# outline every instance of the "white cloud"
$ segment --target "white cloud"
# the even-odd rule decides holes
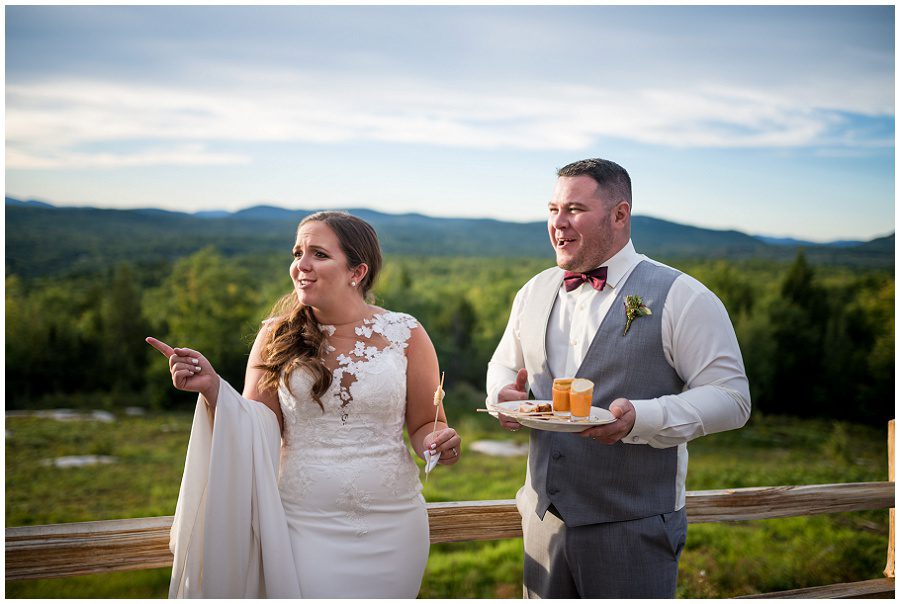
[[[823,102],[811,90],[800,96],[796,91],[727,86],[719,83],[632,88],[559,85],[553,82],[527,82],[505,87],[488,83],[459,84],[373,75],[352,77],[313,73],[256,71],[218,79],[215,87],[190,84],[167,86],[71,78],[37,83],[10,84],[7,88],[7,168],[20,169],[72,166],[198,165],[249,162],[249,156],[211,151],[216,142],[302,142],[325,143],[373,141],[487,149],[585,150],[600,137],[614,137],[669,147],[763,147],[893,145],[893,139],[866,139],[850,132],[843,112],[867,112],[878,118],[892,115],[870,96],[865,107],[860,94],[851,95],[843,107],[833,94]],[[138,149],[124,155],[108,150],[113,142]]]
[[[252,160],[245,155],[209,152],[202,145],[192,144],[177,144],[171,146],[146,149],[138,152],[122,153],[99,152],[93,153],[67,151],[63,150],[51,151],[44,149],[38,152],[7,148],[6,161],[7,168],[20,169],[87,168],[108,168],[177,165],[185,166],[247,164]]]

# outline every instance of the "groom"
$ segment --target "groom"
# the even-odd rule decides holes
[[[695,279],[637,253],[630,239],[631,181],[627,171],[611,161],[589,158],[561,168],[549,207],[548,229],[558,265],[535,276],[516,295],[506,330],[488,366],[487,387],[489,402],[549,398],[554,377],[583,377],[595,382],[593,406],[607,408],[617,420],[576,434],[532,430],[525,484],[516,497],[525,536],[524,594],[530,598],[674,598],[679,556],[686,540],[685,489],[688,441],[702,435],[742,427],[750,415],[750,395],[740,350],[727,312],[717,297]],[[651,314],[639,314],[628,324],[625,296],[631,296],[631,307],[647,306]],[[504,429],[518,430],[521,426],[509,417],[499,416]]]

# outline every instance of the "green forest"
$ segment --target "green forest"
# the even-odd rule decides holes
[[[172,390],[165,365],[143,340],[148,335],[203,352],[226,380],[241,386],[249,348],[260,323],[276,300],[292,288],[288,275],[290,255],[269,252],[231,255],[212,246],[174,260],[130,263],[126,259],[91,273],[30,277],[6,273],[6,408],[78,407],[116,409],[137,405],[159,410],[190,408],[195,398]],[[735,326],[750,381],[754,412],[802,417],[827,417],[880,425],[893,416],[894,352],[894,283],[892,269],[812,264],[801,251],[790,262],[767,259],[668,261],[671,265],[699,279],[722,299]],[[486,365],[506,325],[511,302],[519,286],[553,261],[537,258],[432,257],[389,255],[375,291],[377,305],[412,314],[425,326],[435,345],[450,386],[483,393]]]

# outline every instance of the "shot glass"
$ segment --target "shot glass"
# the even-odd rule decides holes
[[[573,379],[571,378],[558,378],[553,380],[552,393],[552,399],[553,415],[556,417],[568,418],[571,414],[570,409],[570,389]]]
[[[586,420],[590,417],[593,395],[594,383],[590,380],[578,378],[572,381],[569,394],[569,398],[571,414],[570,419],[572,421]]]

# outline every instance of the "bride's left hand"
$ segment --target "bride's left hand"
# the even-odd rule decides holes
[[[448,427],[426,435],[423,443],[426,451],[441,451],[441,456],[438,463],[442,465],[452,465],[458,462],[461,454],[461,439],[454,429]]]

